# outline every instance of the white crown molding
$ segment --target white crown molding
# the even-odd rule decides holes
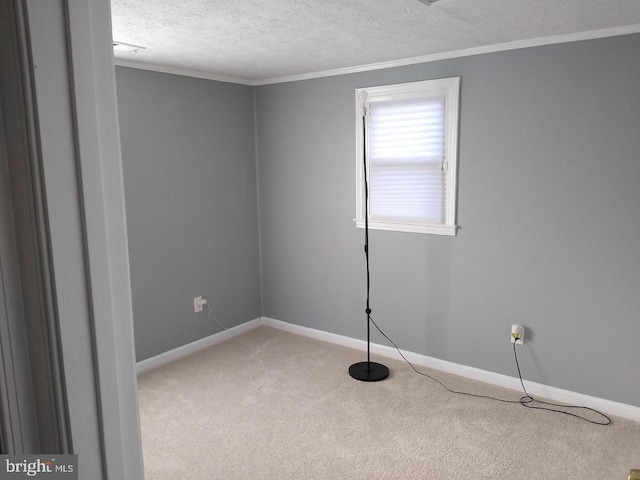
[[[342,75],[410,65],[484,54],[549,45],[631,34],[640,33],[640,24],[626,26],[537,38],[490,45],[428,55],[412,57],[396,60],[315,72],[310,73],[286,76],[254,81],[252,85],[256,86],[304,80],[332,76]]]
[[[215,73],[187,69],[165,65],[144,62],[114,57],[114,65],[119,66],[157,72],[184,76],[230,83],[253,86],[256,81],[237,77],[215,74]]]
[[[261,318],[257,318],[252,320],[204,338],[171,350],[145,360],[136,363],[136,370],[138,375],[175,361],[192,354],[198,351],[228,340],[233,337],[252,330],[261,325]]]
[[[321,71],[309,73],[254,80],[171,66],[118,58],[114,58],[115,65],[126,67],[205,79],[254,86],[258,86],[349,74],[437,61],[469,56],[542,46],[617,36],[640,33],[640,24],[632,24],[632,25],[529,39],[427,55],[412,57],[390,61]]]
[[[525,380],[528,393],[535,396],[567,404],[584,406],[596,409],[604,413],[640,422],[640,407],[591,396]],[[521,392],[520,380],[517,378],[451,362],[420,354],[401,350],[404,356],[415,365],[429,368]],[[261,317],[261,324],[269,327],[331,343],[364,351],[366,351],[367,345],[365,341],[297,325],[266,317]],[[402,360],[395,348],[383,345],[371,343],[371,352],[384,357]]]

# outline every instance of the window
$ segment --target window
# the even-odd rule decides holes
[[[364,212],[363,133],[367,135],[367,168],[369,192],[369,228],[374,229],[447,235],[455,235],[458,121],[460,77],[448,78],[395,85],[356,89],[356,177],[357,181],[356,226],[364,229]],[[363,132],[362,112],[359,96],[360,92],[367,93],[366,132]]]

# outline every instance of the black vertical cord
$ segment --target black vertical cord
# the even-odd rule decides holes
[[[362,120],[363,130],[363,166],[364,176],[365,198],[365,241],[364,250],[366,259],[367,281],[367,294],[366,303],[367,325],[367,366],[370,371],[370,325],[371,321],[370,296],[370,280],[369,257],[369,238],[368,215],[368,188],[367,165],[366,123],[366,112],[364,110]]]

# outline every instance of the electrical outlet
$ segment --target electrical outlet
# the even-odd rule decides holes
[[[198,313],[203,311],[203,307],[207,302],[208,301],[201,296],[198,297],[193,298],[194,313]]]
[[[511,344],[515,343],[517,345],[524,345],[525,327],[518,324],[513,324],[511,328]]]

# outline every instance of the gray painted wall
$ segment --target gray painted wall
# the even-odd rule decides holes
[[[217,318],[229,328],[260,316],[260,297],[259,257],[253,116],[253,92],[251,87],[118,67],[116,71],[124,173],[137,360],[140,361],[220,331],[220,325],[207,318],[207,311],[194,315],[192,299],[200,294],[207,298]]]
[[[372,298],[373,318],[404,349],[509,375],[516,375],[509,337],[511,323],[519,322],[529,328],[525,346],[519,349],[525,379],[640,406],[640,378],[637,367],[637,341],[640,331],[640,35],[636,35],[504,52],[378,71],[257,87],[257,127],[260,179],[259,185],[263,272],[263,315],[285,321],[358,338],[366,336],[363,231],[354,227],[355,203],[354,88],[461,75],[462,79],[458,214],[459,234],[454,237],[375,231],[371,232]],[[376,333],[372,340],[385,343]]]

